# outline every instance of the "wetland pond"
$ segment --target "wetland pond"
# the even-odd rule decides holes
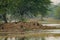
[[[60,40],[60,36],[54,36],[51,35],[42,37],[40,36],[39,38],[38,36],[36,37],[30,36],[32,37],[22,37],[24,38],[18,37],[0,37],[0,40]],[[37,32],[36,33],[41,33],[50,34],[48,33],[53,34],[60,34],[60,29],[48,29],[44,30],[41,30]],[[42,24],[45,26],[55,26],[60,27],[60,24]],[[34,33],[36,32],[31,31],[28,33]]]

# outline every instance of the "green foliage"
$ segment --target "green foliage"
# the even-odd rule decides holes
[[[60,19],[60,6],[57,6],[55,10],[55,17],[58,19]]]
[[[53,17],[57,19],[60,19],[60,3],[57,5],[52,5],[51,4],[49,13],[50,17]]]
[[[50,5],[51,2],[50,2],[50,0],[24,0],[23,4],[24,3],[23,7],[22,8],[23,8],[23,10],[21,10],[21,13],[22,11],[25,13],[26,12],[28,11],[31,12],[33,15],[37,15],[39,11],[40,14],[44,16],[46,13],[48,9],[48,6]],[[25,11],[24,8],[25,8]],[[25,2],[25,3],[24,2]]]
[[[49,1],[51,0],[0,0],[0,14],[12,14],[10,15],[20,18],[18,17],[22,17],[23,19],[24,15],[25,15],[29,16],[30,14],[35,16],[39,14],[42,14],[40,15],[45,16],[47,14],[48,8],[51,2]]]

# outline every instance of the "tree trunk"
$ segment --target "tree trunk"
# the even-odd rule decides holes
[[[41,21],[43,21],[44,20],[42,14],[41,17]]]
[[[6,14],[5,12],[3,15],[3,19],[5,23],[9,23],[7,21]]]
[[[25,20],[24,15],[21,15],[21,19],[20,19],[23,23]]]

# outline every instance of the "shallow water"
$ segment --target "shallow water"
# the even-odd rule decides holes
[[[60,29],[54,29],[48,30],[49,29],[45,30],[41,30],[41,32],[46,33],[58,33],[59,34],[60,33]]]
[[[26,37],[23,39],[22,39],[18,37],[8,37],[6,40],[60,40],[60,37],[49,36],[47,37]],[[53,29],[49,30],[48,29],[44,30],[41,30],[36,33],[53,33],[60,34],[60,29]],[[60,24],[41,24],[44,26],[51,26],[60,27]],[[30,31],[28,32],[30,33],[34,33],[36,32]],[[0,40],[4,40],[6,39],[4,38],[0,38]]]
[[[9,36],[7,39],[8,40],[60,40],[60,37],[56,37],[50,36],[52,37],[36,37],[24,38],[24,39],[17,37],[19,38],[14,37],[10,38]],[[6,40],[3,38],[1,39],[0,40]]]
[[[60,37],[48,36],[46,37],[26,37],[23,39],[22,39],[19,37],[8,37],[7,40],[60,40]],[[53,33],[60,34],[60,29],[53,29],[51,30],[40,30],[40,32],[45,33]],[[1,40],[6,40],[3,38],[1,38]],[[32,32],[32,31],[31,30],[31,32]],[[33,33],[34,33],[34,32],[33,31]],[[37,33],[38,33],[38,32],[37,31]]]
[[[41,24],[44,26],[55,26],[60,27],[60,24]]]

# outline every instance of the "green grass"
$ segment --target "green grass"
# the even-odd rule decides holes
[[[44,22],[43,20],[42,23],[54,24],[60,24],[60,20],[55,19],[51,18],[47,18]],[[40,22],[41,22],[41,21],[40,20]]]
[[[30,19],[29,22],[36,22],[48,24],[60,24],[60,20],[52,18],[44,18],[44,21],[39,20],[41,19],[35,18],[37,19]]]

